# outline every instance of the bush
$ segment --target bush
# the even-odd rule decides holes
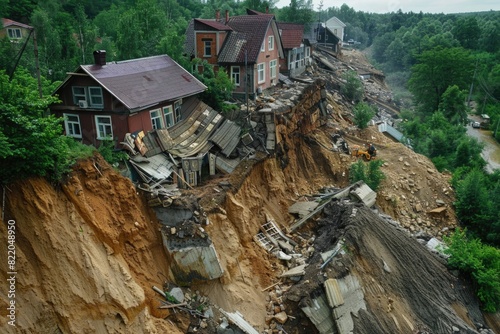
[[[444,240],[449,247],[443,251],[451,257],[447,260],[450,267],[458,269],[472,279],[477,286],[476,291],[478,297],[482,304],[482,308],[488,312],[497,312],[500,308],[500,250],[491,246],[485,245],[478,239],[469,239],[466,234],[466,229],[462,230],[457,230],[449,237],[445,237]]]
[[[364,88],[361,80],[358,75],[355,71],[349,71],[344,74],[342,78],[344,79],[345,83],[340,87],[340,91],[344,96],[350,100],[355,102],[359,102],[363,98],[364,92]]]
[[[121,162],[125,159],[127,159],[128,155],[123,151],[119,150],[115,150],[115,142],[111,140],[104,140],[101,144],[98,149],[98,151],[108,163],[115,167]]]
[[[375,114],[375,112],[372,107],[367,104],[363,102],[357,104],[354,108],[354,121],[357,126],[361,129],[363,129],[367,128],[368,124],[368,122],[372,119]]]
[[[381,160],[373,160],[368,163],[364,163],[362,160],[358,160],[358,161],[350,166],[349,178],[351,183],[354,183],[361,180],[365,182],[372,190],[376,191],[384,178],[385,180],[385,176],[380,169],[381,166],[384,162]]]

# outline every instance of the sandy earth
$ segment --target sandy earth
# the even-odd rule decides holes
[[[384,231],[369,212],[361,213],[361,218],[345,235],[353,250],[353,257],[345,259],[344,267],[353,265],[352,270],[363,278],[368,291],[387,291],[383,294],[366,293],[371,312],[359,319],[360,329],[379,324],[376,332],[365,330],[360,333],[394,333],[393,328],[418,329],[421,321],[438,329],[440,325],[428,319],[434,315],[434,306],[426,308],[428,301],[436,299],[444,319],[453,319],[459,328],[470,326],[471,319],[480,321],[474,297],[457,293],[448,283],[458,281],[423,248],[407,250],[404,244],[409,243],[417,247],[416,241],[407,237],[410,232],[439,237],[457,224],[452,207],[453,193],[447,182],[450,176],[438,172],[429,160],[384,136],[373,126],[361,131],[354,128],[349,120],[349,105],[337,101],[329,91],[329,116],[302,126],[299,119],[292,117],[287,124],[278,124],[279,137],[277,143],[279,155],[268,157],[259,155],[242,163],[233,174],[207,179],[198,189],[186,191],[185,195],[194,195],[209,217],[210,224],[205,228],[216,248],[225,273],[222,278],[206,283],[195,283],[190,289],[208,297],[216,313],[211,326],[204,330],[198,327],[199,320],[180,312],[159,311],[159,296],[150,288],[154,285],[160,287],[168,280],[168,263],[161,240],[158,221],[142,195],[137,193],[130,181],[120,176],[99,157],[80,163],[63,186],[55,187],[39,178],[10,186],[6,198],[5,219],[14,219],[17,225],[18,313],[16,330],[6,324],[7,296],[0,293],[0,328],[7,333],[194,333],[212,334],[219,319],[218,308],[241,312],[250,324],[262,332],[274,323],[272,314],[277,307],[295,315],[297,320],[289,320],[287,334],[317,333],[294,304],[275,301],[269,293],[293,291],[293,283],[283,279],[276,289],[262,290],[279,281],[277,276],[287,269],[286,264],[255,244],[252,238],[269,215],[284,231],[296,219],[288,213],[288,207],[325,187],[343,188],[349,184],[349,167],[357,158],[332,150],[331,135],[341,130],[350,145],[372,142],[378,147],[378,158],[385,162],[382,169],[386,177],[377,196],[377,207],[400,223],[407,232]],[[298,232],[291,235],[300,245],[315,247],[305,239],[317,233],[315,224],[308,223]],[[376,312],[383,312],[390,295],[400,310],[394,314],[398,327],[390,314],[379,313],[383,321],[377,322]],[[447,217],[433,217],[426,213],[439,203],[447,207]],[[315,104],[305,100],[299,109],[304,113],[319,114]],[[380,267],[382,257],[391,266],[392,273],[387,281]],[[230,183],[227,192],[215,191],[221,181]],[[1,224],[0,243],[6,244],[6,226]],[[469,300],[470,310],[457,301]],[[5,263],[5,252],[0,252],[0,262]],[[1,271],[0,279],[5,281],[6,273]],[[421,271],[407,266],[420,265]],[[450,305],[454,297],[458,303]]]

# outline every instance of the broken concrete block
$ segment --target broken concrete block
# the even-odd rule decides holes
[[[274,317],[279,323],[283,324],[287,321],[288,317],[286,313],[287,312],[281,312],[276,314],[275,313]]]

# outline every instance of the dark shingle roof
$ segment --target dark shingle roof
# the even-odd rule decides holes
[[[250,63],[256,63],[260,50],[268,29],[275,15],[267,14],[263,14],[261,15],[254,15],[236,16],[230,18],[228,24],[233,30],[226,39],[219,55],[219,63],[245,63],[245,49],[247,52],[247,61]]]
[[[209,30],[225,31],[229,31],[233,29],[230,27],[226,25],[221,22],[217,21],[214,19],[194,19],[195,25],[195,29],[197,30],[201,30],[202,26],[199,25],[204,25],[212,29]]]
[[[165,101],[171,101],[203,92],[207,87],[179,65],[167,55],[160,55],[149,57],[110,63],[103,66],[95,65],[81,65],[80,68],[88,74],[125,105],[129,110],[140,110],[149,106]]]
[[[300,46],[302,42],[304,33],[304,26],[301,24],[288,23],[282,22],[277,23],[279,29],[281,30],[281,37],[284,50],[285,49],[292,49]]]

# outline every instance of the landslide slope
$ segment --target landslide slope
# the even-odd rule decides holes
[[[0,328],[2,333],[183,333],[174,326],[158,318],[166,315],[157,312],[152,285],[162,286],[164,279],[159,273],[167,274],[167,265],[156,222],[131,182],[114,171],[101,157],[96,155],[93,159],[81,162],[63,185],[56,188],[43,179],[32,179],[6,187],[5,221],[14,219],[16,230],[16,289],[15,294],[16,312],[16,328],[7,324],[7,308],[9,301],[3,287],[0,296]],[[7,245],[6,223],[0,225],[0,245]],[[7,263],[6,252],[2,251],[0,257],[2,265]],[[7,275],[3,269],[0,273],[0,280],[6,283]]]

